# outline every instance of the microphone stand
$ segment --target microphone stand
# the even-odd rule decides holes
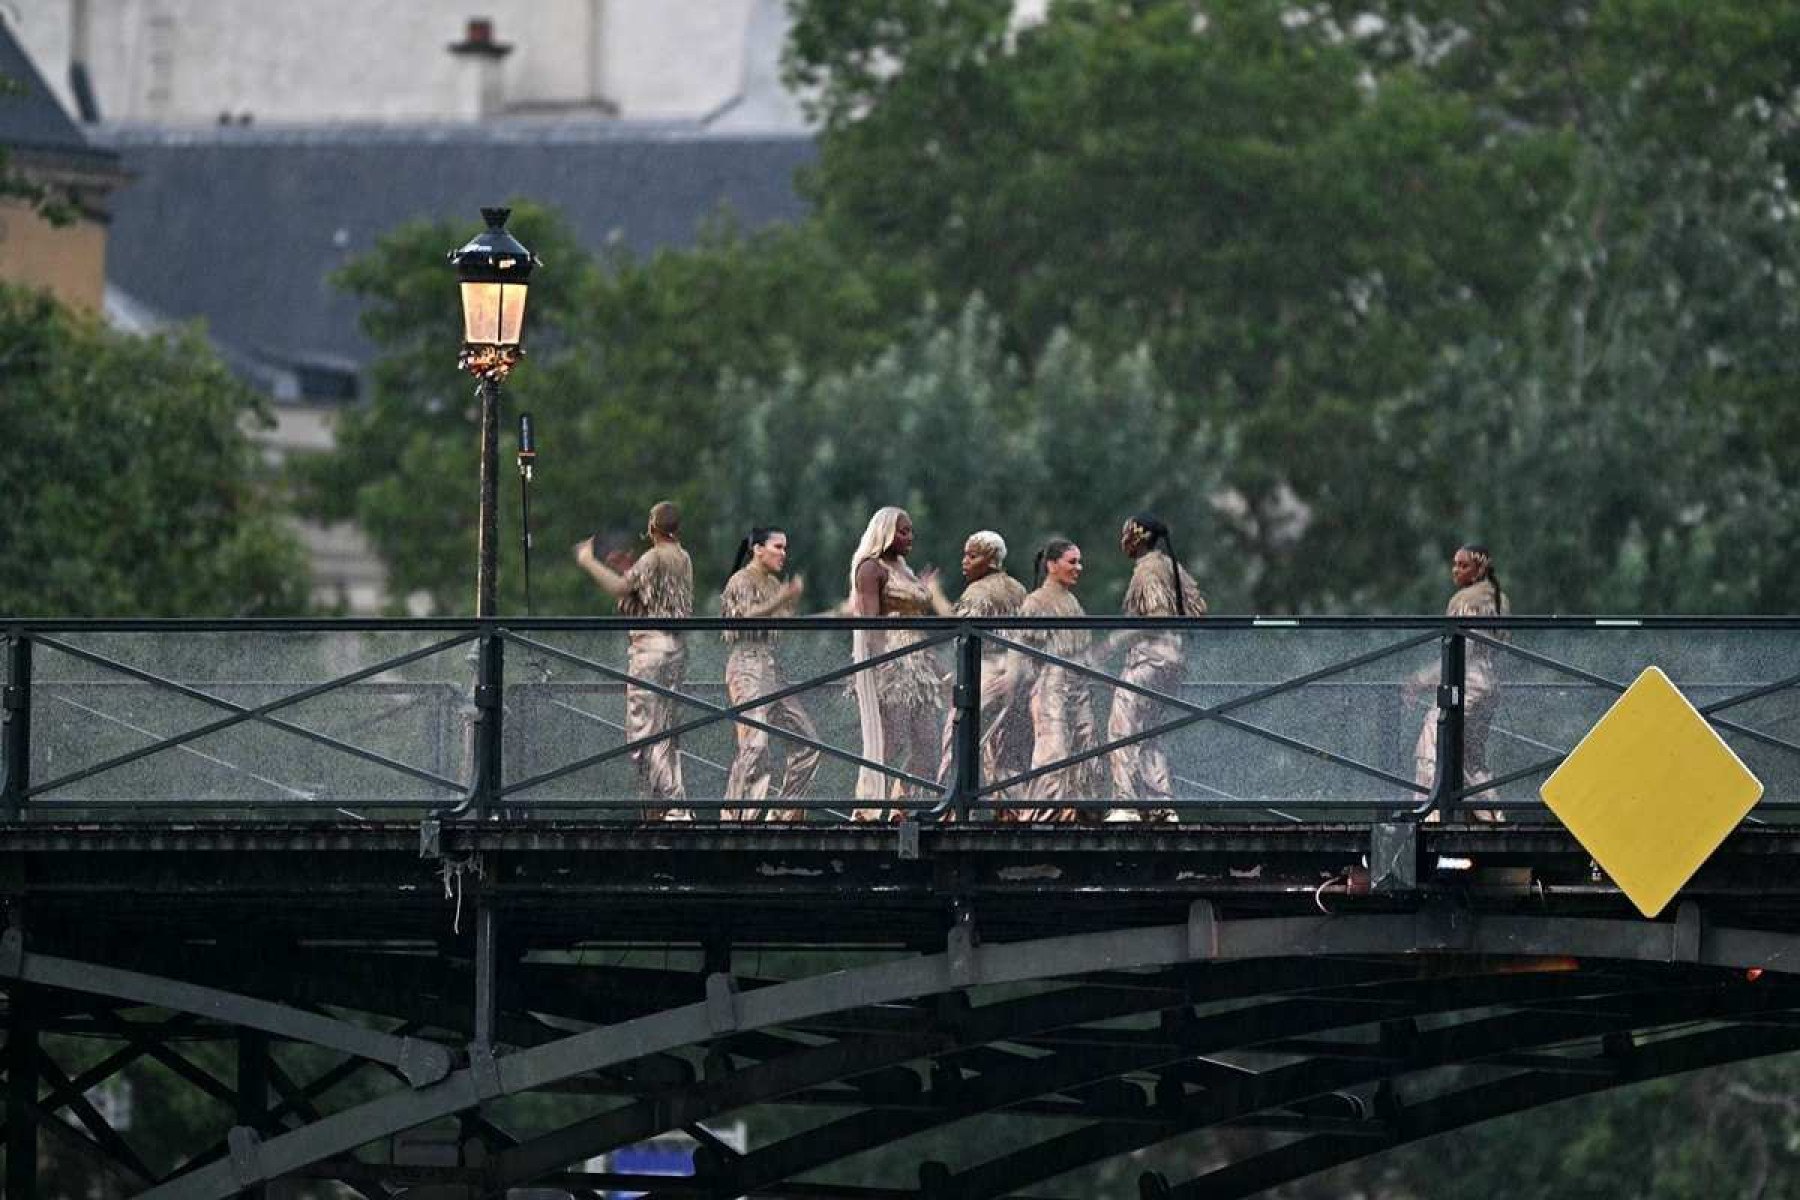
[[[520,477],[522,512],[521,532],[522,538],[524,592],[527,617],[533,615],[531,580],[531,565],[532,535],[530,513],[530,485],[532,481],[536,454],[530,413],[520,413],[517,463]]]

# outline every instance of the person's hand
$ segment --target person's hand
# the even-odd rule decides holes
[[[595,560],[592,538],[587,538],[580,541],[573,546],[572,551],[577,562],[585,565]]]
[[[795,575],[783,583],[780,595],[784,601],[798,601],[804,590],[804,580],[802,576]]]

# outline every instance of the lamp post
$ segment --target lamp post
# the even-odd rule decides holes
[[[497,583],[497,490],[500,389],[505,379],[522,354],[521,339],[529,277],[536,262],[535,256],[504,229],[511,209],[500,207],[481,209],[487,228],[448,256],[459,276],[465,335],[458,365],[475,377],[480,405],[480,483],[476,617],[483,618],[495,616]]]

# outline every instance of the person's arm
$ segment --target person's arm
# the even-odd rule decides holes
[[[730,615],[747,619],[761,619],[773,616],[793,602],[798,601],[804,586],[802,577],[797,576],[780,584],[775,593],[762,602],[745,606],[741,610]]]
[[[876,559],[868,559],[859,564],[855,578],[855,585],[852,597],[852,616],[863,617],[879,617],[881,613],[881,594],[886,572],[884,567]],[[869,655],[879,654],[885,650],[885,632],[880,630],[869,630],[864,632],[864,644]]]
[[[939,572],[934,568],[926,570],[920,578],[927,591],[933,611],[938,617],[950,617],[956,615],[955,609],[943,589]]]
[[[592,539],[585,539],[575,547],[575,560],[604,591],[616,598],[622,598],[629,594],[630,588],[627,577],[600,560],[594,553]]]

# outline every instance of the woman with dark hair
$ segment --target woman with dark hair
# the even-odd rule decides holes
[[[1485,785],[1493,776],[1487,760],[1488,740],[1499,699],[1500,683],[1493,647],[1465,638],[1463,742],[1464,787]],[[1510,604],[1503,592],[1492,555],[1486,546],[1469,543],[1456,548],[1449,569],[1456,589],[1445,608],[1447,618],[1497,617],[1510,614]],[[1429,788],[1436,778],[1437,742],[1437,713],[1428,710],[1415,746],[1415,782]],[[1435,669],[1409,679],[1409,691],[1416,695],[1438,677]],[[1477,821],[1502,821],[1501,810],[1470,809],[1470,816]]]
[[[576,546],[576,560],[601,588],[616,598],[619,615],[658,618],[687,618],[693,616],[693,578],[690,558],[680,543],[680,513],[674,502],[662,501],[651,507],[645,536],[651,545],[622,575],[595,554],[594,538]],[[634,629],[628,634],[627,674],[657,686],[657,690],[633,684],[626,685],[625,738],[634,742],[660,734],[675,725],[677,704],[666,692],[679,692],[685,679],[686,651],[678,634],[662,629]],[[690,809],[665,806],[686,801],[678,738],[668,736],[631,752],[641,786],[653,804],[644,812],[648,820],[692,821]]]
[[[930,651],[911,652],[853,676],[859,711],[864,758],[931,780],[939,767],[940,735],[947,699],[942,668]],[[851,615],[861,617],[924,617],[935,613],[942,594],[934,590],[935,574],[918,577],[906,561],[915,540],[912,520],[904,510],[890,505],[874,512],[853,557],[849,576]],[[923,641],[924,634],[908,630],[857,630],[853,636],[853,656],[857,663]],[[892,776],[865,766],[858,771],[855,799],[885,801],[905,797],[914,789]],[[890,815],[885,808],[860,807],[851,811],[854,821],[878,821]]]
[[[740,543],[733,571],[722,592],[720,610],[723,617],[756,620],[793,615],[804,586],[800,578],[782,579],[788,551],[787,533],[777,528],[756,526]],[[775,654],[773,633],[766,629],[725,630],[721,639],[731,647],[724,674],[728,703],[735,707],[788,686]],[[726,800],[755,805],[767,799],[773,782],[769,732],[741,721],[735,725],[737,748],[724,791]],[[779,798],[792,801],[803,795],[819,765],[820,751],[813,745],[784,739],[787,750]],[[744,715],[816,742],[817,728],[797,698],[789,696],[750,711]],[[804,818],[803,810],[796,808],[727,807],[721,808],[721,820],[798,822]]]
[[[1176,561],[1169,527],[1149,513],[1139,513],[1123,523],[1119,548],[1135,562],[1124,596],[1123,613],[1136,618],[1199,617],[1208,609],[1191,575]],[[1128,804],[1152,806],[1117,808],[1106,813],[1107,822],[1175,821],[1174,809],[1155,804],[1173,799],[1173,784],[1166,751],[1154,737],[1113,751],[1109,757],[1115,799]],[[1181,635],[1170,630],[1143,630],[1130,635],[1122,679],[1138,687],[1174,694],[1184,681]],[[1159,705],[1149,696],[1124,688],[1116,688],[1106,733],[1109,742],[1129,737],[1153,726]]]
[[[1097,731],[1088,679],[1075,671],[1016,653],[1012,656],[1022,677],[1035,674],[1030,691],[1030,713],[1034,733],[1030,767],[1035,770],[1091,749],[1097,744]],[[1085,612],[1074,592],[1083,571],[1082,550],[1071,540],[1052,537],[1036,555],[1037,588],[1024,599],[1020,616],[1061,619],[1085,617]],[[1012,810],[1015,820],[1036,823],[1068,823],[1084,819],[1082,811],[1059,802],[1099,799],[1105,774],[1097,756],[1036,777],[1026,785],[1026,797],[1038,806]],[[1062,659],[1079,659],[1087,653],[1092,636],[1081,628],[1021,631],[1021,640]]]

